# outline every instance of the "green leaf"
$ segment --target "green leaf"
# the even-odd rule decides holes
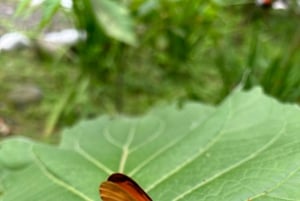
[[[94,11],[99,22],[99,23],[107,34],[112,37],[123,42],[127,43],[131,45],[136,45],[137,42],[136,39],[135,33],[133,27],[133,23],[131,18],[127,9],[123,6],[122,5],[110,0],[92,0],[91,2],[94,9]]]
[[[61,6],[60,4],[60,0],[45,0],[45,1],[41,3],[42,12],[41,13],[41,18],[39,19],[39,23],[37,27],[35,27],[39,30],[43,29],[46,26],[50,23],[52,19],[57,12]],[[20,17],[21,15],[26,16],[33,13],[33,11],[37,9],[38,8],[32,7],[30,6],[31,0],[21,0],[18,5],[17,9],[15,13],[15,17]]]
[[[18,4],[17,8],[14,15],[16,18],[16,16],[20,16],[21,14],[25,14],[26,11],[30,9],[30,6],[31,0],[20,0]]]
[[[42,5],[42,10],[43,10],[41,18],[39,24],[38,28],[41,30],[42,29],[50,23],[54,15],[56,14],[60,7],[60,0],[46,0]]]
[[[236,91],[219,106],[215,108],[195,103],[189,103],[179,110],[175,105],[157,107],[144,116],[136,117],[121,116],[113,118],[106,116],[90,121],[83,122],[65,131],[59,146],[42,145],[32,142],[31,151],[24,154],[31,160],[25,160],[27,165],[18,171],[12,171],[2,178],[3,193],[0,199],[6,201],[39,200],[54,201],[58,200],[71,201],[99,201],[98,188],[100,183],[106,179],[108,175],[114,172],[123,172],[136,180],[149,194],[155,200],[176,201],[182,200],[199,201],[245,201],[249,200],[260,201],[300,200],[300,123],[300,112],[299,107],[291,105],[284,105],[264,95],[259,88],[247,93]],[[14,146],[11,141],[3,141],[1,145],[0,158],[0,164],[4,164],[8,157],[11,162],[20,158],[15,153],[19,148],[15,146],[16,150],[6,148],[3,154],[3,144]],[[9,171],[10,167],[1,165],[1,173],[5,170]]]

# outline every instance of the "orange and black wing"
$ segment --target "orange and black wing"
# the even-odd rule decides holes
[[[101,184],[99,189],[100,195],[103,201],[152,201],[152,200],[143,190],[136,182],[129,177],[123,174],[119,173],[115,173],[110,176],[107,181],[106,181]]]

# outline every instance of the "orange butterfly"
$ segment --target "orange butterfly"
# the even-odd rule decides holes
[[[127,176],[123,174],[119,173],[113,173],[105,182],[101,183],[99,190],[100,194],[100,196],[103,201],[153,201],[136,182]]]

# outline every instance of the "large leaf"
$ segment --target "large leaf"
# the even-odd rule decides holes
[[[221,105],[216,108],[209,107],[199,104],[188,104],[179,111],[175,106],[160,107],[153,110],[144,116],[135,118],[123,117],[112,118],[104,116],[92,121],[87,121],[65,131],[59,146],[52,146],[33,143],[29,146],[19,146],[23,149],[32,151],[25,152],[26,159],[22,168],[12,171],[10,165],[14,159],[19,160],[15,150],[8,148],[10,144],[17,149],[15,138],[1,143],[0,162],[3,194],[0,200],[9,201],[25,201],[32,200],[55,201],[59,200],[68,201],[99,201],[98,188],[100,183],[112,172],[123,172],[134,178],[149,194],[155,201],[175,201],[179,200],[202,201],[232,201],[261,200],[267,201],[294,200],[300,200],[300,123],[300,109],[295,106],[281,104],[263,94],[259,88],[247,93],[237,91],[232,95]],[[3,154],[3,144],[5,144],[5,154]]]
[[[132,45],[136,45],[136,42],[137,43],[132,20],[127,9],[123,6],[120,4],[110,0],[92,0],[91,2],[98,21],[106,33],[110,36],[116,39],[129,44]]]

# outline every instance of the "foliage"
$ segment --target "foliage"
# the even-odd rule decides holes
[[[189,81],[201,78],[201,69],[213,66],[222,79],[222,88],[220,95],[215,97],[215,101],[219,101],[229,93],[241,80],[244,75],[247,80],[246,88],[261,84],[267,92],[283,100],[292,101],[297,101],[299,92],[297,86],[300,75],[289,75],[295,71],[299,51],[298,16],[297,8],[286,11],[278,11],[264,10],[242,1],[237,4],[233,4],[216,1],[190,1],[187,5],[184,1],[154,0],[137,0],[121,4],[105,0],[99,1],[82,0],[74,2],[74,8],[71,16],[76,27],[86,31],[88,37],[86,42],[78,46],[82,70],[104,85],[113,86],[110,90],[116,91],[116,105],[121,111],[123,99],[119,92],[127,89],[121,86],[125,84],[123,76],[136,65],[134,61],[142,54],[144,62],[149,63],[160,70],[163,78],[182,82],[189,87]],[[60,1],[51,1],[47,0],[44,4],[45,13],[41,19],[41,25],[47,25],[57,10]],[[187,94],[190,98],[203,99],[200,94],[193,96],[193,91],[187,89]],[[135,30],[130,16],[128,10],[132,11],[131,15],[135,20]],[[277,89],[271,89],[270,85],[276,82]],[[140,45],[133,47],[121,44],[121,41],[131,45]],[[24,3],[28,0],[24,0],[20,7],[24,10]],[[287,35],[284,31],[278,32],[278,30],[289,30]],[[268,65],[260,63],[268,61]],[[139,41],[135,40],[137,34]],[[278,74],[283,77],[279,79]],[[296,94],[291,92],[297,90]],[[289,49],[288,53],[284,49]]]
[[[73,112],[66,112],[78,107],[78,95],[76,89],[85,86],[84,95],[100,104],[106,103],[109,112],[125,112],[134,113],[143,111],[145,107],[160,99],[200,100],[211,103],[218,103],[236,87],[239,83],[243,82],[246,90],[259,85],[269,94],[274,96],[283,101],[299,102],[300,93],[300,73],[298,69],[299,57],[299,9],[296,5],[288,10],[268,10],[262,9],[247,1],[212,1],[193,0],[188,3],[184,1],[159,0],[139,0],[118,2],[106,0],[75,0],[71,12],[64,12],[72,21],[75,27],[87,33],[87,40],[78,44],[73,58],[81,76],[75,81],[78,85],[66,92],[70,96],[65,95],[57,104],[49,118],[48,133],[52,132],[54,127],[63,116],[71,116]],[[42,7],[44,11],[38,28],[39,31],[50,23],[53,16],[59,11],[64,11],[60,6],[58,1],[46,0]],[[29,0],[22,0],[19,9],[18,13],[26,12]],[[142,104],[135,104],[133,99],[141,100]]]
[[[251,72],[248,82],[248,88],[254,85],[261,85],[267,93],[272,95],[283,101],[288,101],[295,102],[299,101],[299,89],[300,74],[297,69],[300,56],[300,39],[299,35],[300,31],[298,24],[297,19],[297,13],[292,11],[284,13],[276,12],[256,14],[263,20],[254,19],[254,24],[249,49],[247,65]],[[284,29],[288,32],[279,32],[276,30],[281,30]],[[263,64],[263,57],[267,58],[265,63]]]
[[[137,180],[146,190],[154,200],[218,200],[222,201],[259,200],[298,200],[300,196],[299,191],[300,144],[299,137],[299,108],[289,105],[282,105],[271,98],[264,96],[259,88],[247,93],[237,91],[229,97],[219,107],[212,107],[194,103],[189,103],[179,110],[174,106],[162,106],[155,109],[143,116],[135,118],[103,116],[92,121],[87,121],[65,131],[59,146],[51,146],[37,143],[27,139],[19,138],[9,139],[1,142],[0,159],[2,201],[19,200],[43,200],[47,201],[58,200],[84,200],[88,201],[99,200],[98,189],[99,183],[113,172],[124,172]]]

